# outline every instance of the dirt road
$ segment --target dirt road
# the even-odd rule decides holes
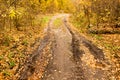
[[[68,19],[69,15],[67,14],[59,14],[61,15],[54,16],[51,20],[48,27],[45,29],[46,35],[47,36],[44,41],[43,39],[42,46],[42,47],[40,46],[39,50],[33,55],[30,63],[38,66],[35,67],[35,66],[30,69],[28,69],[32,66],[27,66],[24,70],[19,79],[20,80],[28,80],[26,79],[33,80],[109,80],[108,77],[108,72],[107,61],[105,58],[103,51],[93,44],[92,43],[92,42],[88,40],[84,37],[80,35],[77,31],[73,30],[70,26],[67,19]],[[52,52],[47,55],[51,57],[48,57],[48,63],[45,67],[44,73],[41,78],[41,75],[38,75],[41,67],[39,67],[40,65],[42,63],[38,62],[40,61],[41,58],[40,57],[42,52],[46,52],[48,51],[43,51],[44,45],[49,45],[47,44],[51,43],[51,48],[49,48],[51,51]],[[62,22],[61,25],[57,26],[57,29],[54,25],[54,21],[59,18],[60,18]],[[31,76],[33,77],[31,78],[27,78]],[[39,63],[35,63],[36,61]]]

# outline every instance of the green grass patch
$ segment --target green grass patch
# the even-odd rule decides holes
[[[60,25],[64,23],[62,21],[59,17],[58,19],[54,20],[53,25],[54,23],[54,27],[58,28],[60,26],[62,26]]]
[[[48,23],[51,18],[51,16],[45,16],[40,19],[41,24],[43,24],[43,26],[47,23]]]
[[[10,76],[11,74],[7,71],[3,71],[3,75],[6,76]]]
[[[1,60],[5,57],[3,55],[0,55],[0,60]]]
[[[120,46],[116,46],[111,44],[105,43],[104,42],[104,46],[108,49],[113,51],[120,50]]]
[[[8,54],[8,58],[11,59],[15,56],[15,54],[11,52],[11,53]]]
[[[4,46],[9,46],[11,41],[12,41],[12,37],[7,35],[6,34],[3,38],[2,43]]]
[[[8,62],[10,69],[11,69],[15,66],[15,62],[11,60],[11,61]]]
[[[70,17],[70,21],[73,25],[75,27],[79,30],[80,33],[85,33],[86,29],[86,24],[87,26],[86,21],[84,17],[78,18],[74,17],[76,16],[74,15]]]
[[[98,40],[102,40],[102,36],[100,35],[95,34],[91,34],[89,35],[97,39]]]
[[[30,43],[26,40],[23,40],[22,45],[28,46],[27,45]]]
[[[38,25],[43,27],[47,24],[45,23],[48,23],[52,16],[50,15],[43,15],[45,16],[40,17],[42,16],[35,17],[37,18],[34,20],[34,25]]]

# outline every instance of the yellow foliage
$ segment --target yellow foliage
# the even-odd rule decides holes
[[[91,6],[91,2],[88,0],[84,0],[80,1],[80,4],[83,5],[87,6]]]
[[[16,13],[14,9],[15,8],[11,8],[10,10],[9,17],[12,19],[15,17]]]
[[[55,1],[53,3],[55,4],[53,4],[55,9],[57,10],[58,8],[58,1],[57,0],[53,0]]]

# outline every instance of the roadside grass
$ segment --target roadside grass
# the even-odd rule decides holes
[[[55,19],[53,23],[54,27],[54,28],[58,28],[60,26],[62,26],[60,25],[64,23],[62,22],[61,18],[57,18],[56,21]]]
[[[86,27],[85,28],[82,24],[81,26],[82,23],[78,21],[73,18],[69,19],[71,20],[71,22],[76,29],[77,27],[77,30],[81,33],[82,33],[95,43],[96,45],[104,50],[106,54],[105,55],[111,60],[112,66],[111,64],[111,68],[112,74],[111,72],[112,76],[111,74],[110,78],[114,77],[119,80],[120,78],[119,77],[120,63],[120,35],[118,34],[98,34],[88,33]]]
[[[15,77],[16,77],[15,74],[17,69],[22,66],[26,59],[31,53],[32,55],[32,51],[33,51],[38,47],[39,43],[39,41],[44,35],[43,31],[44,29],[47,25],[52,16],[53,15],[38,15],[35,20],[34,20],[32,24],[33,24],[32,26],[22,27],[23,28],[19,31],[15,29],[13,29],[10,31],[0,31],[0,80],[16,80]]]
[[[44,26],[43,27],[47,24],[45,23],[48,23],[51,18],[51,16],[47,15],[46,15],[42,17],[40,16],[42,15],[38,15],[34,21],[34,25]]]

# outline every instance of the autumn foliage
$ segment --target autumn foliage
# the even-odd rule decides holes
[[[19,31],[19,28],[25,26],[32,25],[34,24],[33,21],[34,20],[36,15],[42,13],[40,14],[44,13],[44,14],[48,13],[51,14],[49,13],[62,12],[72,12],[74,11],[74,7],[71,1],[67,0],[0,0],[0,23],[1,21],[0,26],[2,27],[0,27],[2,30],[5,29],[11,29],[12,27],[16,27]]]
[[[101,26],[108,26],[106,27],[110,26],[108,27],[112,26],[116,27],[120,27],[120,22],[119,24],[120,18],[120,1],[118,0],[76,0],[75,4],[77,4],[76,6],[77,12],[74,14],[77,15],[76,19],[79,20],[80,24],[81,23],[82,19],[85,24],[83,25],[87,24],[86,26],[89,28],[93,26],[100,27],[102,23],[103,24],[106,24]]]

